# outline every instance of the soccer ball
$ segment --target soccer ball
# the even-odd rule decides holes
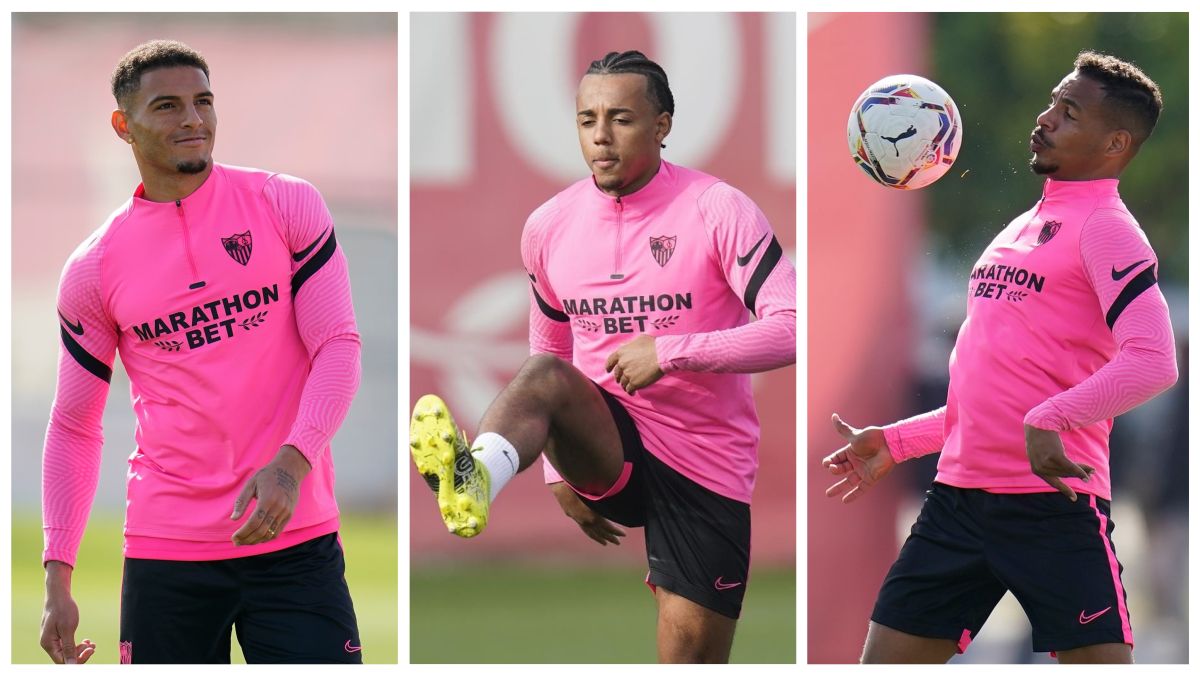
[[[849,150],[855,162],[872,179],[885,186],[897,189],[917,189],[931,184],[947,172],[955,160],[962,140],[961,120],[954,102],[944,89],[927,79],[913,75],[893,75],[875,82],[857,99],[851,110],[847,127]]]

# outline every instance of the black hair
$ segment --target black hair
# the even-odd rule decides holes
[[[1134,64],[1106,54],[1087,50],[1080,52],[1074,63],[1075,69],[1081,74],[1098,82],[1106,93],[1103,102],[1106,109],[1106,116],[1113,126],[1128,130],[1132,136],[1135,148],[1140,146],[1153,132],[1163,106],[1162,96],[1157,84]]]
[[[154,40],[142,44],[129,51],[116,66],[111,77],[112,93],[119,106],[124,106],[130,97],[140,89],[142,73],[159,68],[181,66],[191,66],[201,70],[209,78],[209,68],[201,54],[183,43],[172,40]]]
[[[645,76],[647,83],[647,94],[657,113],[666,112],[674,116],[674,101],[664,69],[638,50],[620,52],[610,52],[601,59],[592,62],[585,74],[612,74],[633,73]]]

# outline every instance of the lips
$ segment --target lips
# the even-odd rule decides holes
[[[204,144],[208,140],[207,137],[201,136],[191,136],[177,139],[173,143],[190,147],[196,147]]]
[[[1030,150],[1035,153],[1054,146],[1048,143],[1042,135],[1038,133],[1037,129],[1030,135]]]
[[[618,163],[618,159],[615,157],[599,157],[592,160],[593,165],[601,169],[609,169],[613,167]]]

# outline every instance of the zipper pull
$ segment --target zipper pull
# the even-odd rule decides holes
[[[175,203],[177,207],[177,211],[181,216],[183,212],[181,201],[182,200],[176,198]]]

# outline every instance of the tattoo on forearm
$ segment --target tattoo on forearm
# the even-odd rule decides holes
[[[298,481],[289,473],[281,468],[276,468],[275,473],[278,486],[284,489],[292,500],[297,499]]]

